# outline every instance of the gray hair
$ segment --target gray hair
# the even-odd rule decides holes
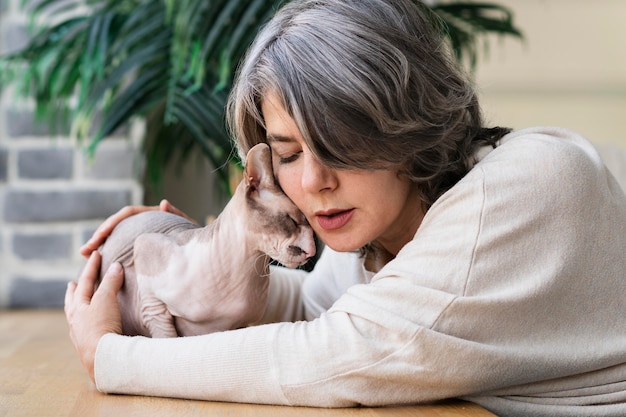
[[[480,108],[471,83],[450,52],[438,26],[435,16],[428,7],[411,0],[295,0],[282,7],[257,36],[240,67],[230,98],[227,111],[229,125],[242,157],[253,145],[266,140],[261,102],[268,91],[277,94],[286,110],[295,121],[308,147],[323,164],[334,169],[397,169],[415,183],[427,208],[465,175],[472,165],[472,155],[478,145],[495,142],[510,129],[483,127]]]

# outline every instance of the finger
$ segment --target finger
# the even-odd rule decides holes
[[[75,290],[77,285],[76,282],[72,281],[73,282],[68,282],[64,300],[64,308],[66,315],[68,314],[71,307],[73,303]]]
[[[188,220],[197,225],[198,225],[198,222],[194,219],[191,218],[186,214],[182,211],[171,204],[168,200],[164,199],[160,201],[159,208],[162,211],[171,212],[169,213],[175,214],[184,218]]]
[[[122,267],[119,262],[113,262],[110,266],[104,275],[97,291],[93,298],[96,299],[102,297],[116,297],[118,292],[123,284],[124,278],[124,272]]]
[[[93,296],[97,279],[99,275],[99,273],[101,258],[98,251],[93,251],[86,264],[79,278],[74,297],[80,301],[89,304]]]
[[[92,237],[90,241],[84,244],[79,250],[79,252],[83,257],[88,258],[91,256],[92,252],[96,250],[100,246],[97,241],[95,237]]]
[[[110,234],[114,227],[111,223],[111,219],[106,219],[98,228],[90,238],[79,250],[80,254],[85,257],[89,257],[93,251],[97,250]]]
[[[88,256],[102,244],[111,233],[115,226],[125,218],[130,216],[137,210],[133,207],[125,207],[105,220],[96,230],[90,239],[81,247],[80,251],[83,256]]]

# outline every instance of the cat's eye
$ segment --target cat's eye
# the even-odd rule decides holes
[[[293,230],[298,230],[296,229],[300,226],[299,225],[298,221],[289,215],[286,215],[287,219],[289,223],[293,224],[294,227]]]

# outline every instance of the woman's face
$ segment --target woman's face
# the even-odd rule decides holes
[[[322,165],[307,147],[294,121],[288,114],[275,94],[270,94],[262,101],[262,112],[266,125],[267,141],[272,150],[274,173],[283,190],[305,215],[314,230],[323,242],[336,251],[354,251],[375,240],[394,256],[413,237],[423,217],[422,204],[411,183],[398,174],[397,170],[335,170]]]

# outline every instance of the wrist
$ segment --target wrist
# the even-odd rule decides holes
[[[96,365],[99,347],[104,337],[111,333],[105,333],[95,338],[95,343],[94,343],[82,350],[81,361],[84,368],[88,374],[94,384],[96,384]]]

